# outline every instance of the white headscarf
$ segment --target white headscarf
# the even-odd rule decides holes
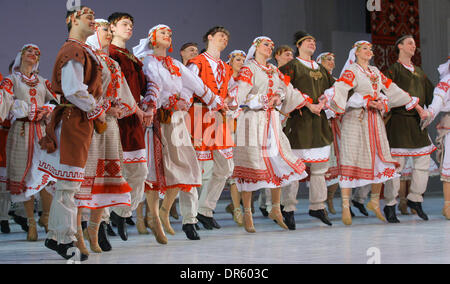
[[[332,55],[334,58],[334,54],[330,52],[323,52],[325,53],[321,53],[316,59],[316,62],[319,64],[323,63],[322,62],[322,58],[328,55]]]
[[[38,46],[34,44],[25,44],[22,48],[20,52],[19,51],[15,59],[12,69],[14,71],[17,69],[19,69],[21,64],[22,54],[24,50],[31,47],[32,48],[38,49],[40,54],[40,50]],[[39,66],[39,62],[40,58],[38,58],[37,63],[33,66],[32,73],[37,73],[38,68]]]
[[[166,28],[167,29],[171,31],[171,29],[169,26],[160,24],[161,25],[157,25],[150,29],[150,30],[147,37],[143,39],[141,39],[139,45],[135,46],[133,49],[133,54],[138,58],[142,58],[146,56],[146,55],[153,54],[153,49],[149,48],[149,44],[152,43],[153,46],[155,43],[156,38],[155,37],[158,30]],[[169,52],[172,52],[172,46],[169,50]]]
[[[354,44],[353,47],[349,53],[349,56],[341,72],[340,77],[341,77],[346,70],[347,70],[350,65],[356,62],[356,56],[355,54],[358,47],[364,44],[367,44],[372,45],[370,42],[366,41],[362,40],[364,41],[359,41]]]
[[[235,56],[240,55],[244,57],[245,58],[247,56],[245,52],[241,50],[235,50],[231,52],[228,56],[228,61],[225,63],[230,64],[231,62],[231,61]]]
[[[255,38],[252,45],[249,50],[248,49],[247,56],[245,62],[249,61],[250,59],[254,58],[254,55],[256,51],[257,46],[264,40],[267,40],[273,43],[273,41],[268,37],[264,36],[260,36],[260,37]]]
[[[450,54],[446,63],[442,64],[438,67],[439,75],[440,73],[440,78],[441,80],[450,73]]]
[[[96,24],[96,30],[95,34],[87,38],[86,43],[87,44],[93,48],[95,50],[102,50],[103,48],[101,45],[98,33],[98,29],[100,28],[102,24],[108,24],[110,23],[106,20],[102,19],[97,19],[95,20]]]

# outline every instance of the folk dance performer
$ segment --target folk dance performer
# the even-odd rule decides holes
[[[450,220],[450,151],[447,150],[450,149],[450,91],[450,56],[449,56],[446,63],[440,65],[438,69],[440,76],[440,81],[434,90],[434,95],[433,100],[428,109],[429,115],[428,119],[424,123],[422,127],[423,129],[427,126],[437,117],[440,112],[445,113],[437,126],[438,134],[436,141],[438,145],[438,152],[437,156],[440,164],[441,177],[441,181],[443,181],[444,201],[443,215],[445,216],[447,220]]]
[[[188,69],[180,62],[167,55],[167,51],[172,52],[172,30],[167,25],[157,25],[150,30],[147,38],[140,41],[140,45],[134,48],[134,52],[137,57],[144,57],[144,72],[147,78],[148,84],[147,94],[143,102],[148,111],[152,110],[158,112],[153,122],[153,129],[147,127],[146,134],[146,139],[149,155],[155,158],[148,162],[149,172],[147,182],[152,183],[153,187],[148,192],[151,198],[159,199],[158,191],[164,192],[165,196],[160,211],[161,222],[166,232],[172,235],[175,233],[169,222],[169,211],[178,193],[180,192],[180,204],[183,204],[184,194],[201,185],[201,171],[184,117],[193,100],[193,93],[203,94],[202,99],[209,105],[212,110],[222,107],[222,100],[207,88],[199,77]],[[194,228],[196,208],[181,206],[181,211],[183,218],[183,229],[189,239],[198,239]],[[159,208],[151,208],[152,212]]]
[[[338,188],[338,182],[339,170],[337,162],[338,154],[338,144],[340,132],[340,118],[333,118],[329,120],[332,131],[334,136],[333,143],[331,149],[329,164],[329,168],[325,176],[326,181],[327,185],[327,203],[328,211],[332,214],[336,214],[334,207],[333,200],[336,192]],[[322,66],[333,76],[333,71],[335,68],[335,54],[330,52],[322,52],[316,59],[317,63]],[[333,80],[337,80],[334,76]]]
[[[210,169],[205,166],[210,162],[212,167],[212,176],[203,186],[200,198],[198,202],[198,211],[197,218],[203,225],[206,229],[221,228],[217,222],[213,217],[213,213],[227,180],[233,172],[233,149],[234,143],[230,133],[230,128],[233,122],[233,119],[227,119],[225,114],[228,109],[228,104],[233,99],[228,95],[230,80],[233,74],[232,68],[220,59],[220,54],[227,47],[230,34],[224,27],[214,27],[204,35],[203,40],[206,45],[206,51],[198,56],[190,60],[187,65],[190,70],[201,78],[205,85],[216,95],[220,97],[223,102],[223,110],[220,111],[210,112],[210,107],[207,102],[202,101],[203,92],[199,94],[195,93],[194,104],[189,111],[191,117],[193,144],[202,167],[207,173]],[[188,204],[192,204],[194,196],[190,196]],[[192,206],[190,205],[181,205],[180,199],[180,206]],[[191,193],[197,192],[193,190]]]
[[[327,187],[325,176],[329,168],[329,162],[331,147],[333,140],[333,134],[326,114],[323,109],[323,95],[324,91],[332,86],[334,80],[327,70],[312,60],[312,56],[316,49],[316,41],[314,37],[307,33],[300,31],[294,35],[295,43],[298,50],[299,56],[279,69],[280,71],[289,77],[292,85],[307,97],[308,101],[313,105],[313,112],[309,109],[304,109],[299,112],[294,112],[290,118],[288,118],[284,131],[289,140],[294,153],[309,167],[310,174],[309,197],[310,195],[309,215],[319,219],[324,223],[330,226],[333,225],[328,218],[325,209],[325,202],[327,198]],[[294,211],[285,213],[286,220],[290,225],[292,229],[295,229]],[[291,191],[298,191],[299,183],[296,181],[289,185]],[[295,197],[297,195],[292,192],[291,196]]]
[[[423,198],[422,196],[426,190],[429,176],[429,172],[431,159],[431,155],[436,149],[430,138],[427,130],[420,128],[419,113],[414,109],[409,111],[402,107],[398,108],[393,108],[386,124],[387,135],[391,150],[391,154],[395,160],[400,164],[400,172],[405,167],[408,157],[412,158],[413,166],[411,184],[407,198],[407,206],[416,211],[419,217],[425,220],[429,220],[422,208]],[[412,60],[416,50],[415,42],[412,35],[406,35],[398,39],[395,44],[398,55],[398,61],[388,68],[387,77],[400,87],[404,91],[408,92],[411,96],[419,98],[419,105],[422,107],[430,105],[433,99],[433,94],[434,86],[420,67],[413,65]],[[400,178],[395,178],[386,183],[384,195],[386,204],[384,211],[387,220],[391,223],[399,223],[396,214],[396,206],[400,188]]]
[[[350,52],[349,57],[339,79],[333,86],[325,92],[327,97],[327,108],[337,114],[343,114],[341,129],[340,154],[339,163],[341,176],[339,183],[342,193],[342,220],[345,225],[352,225],[352,219],[349,202],[351,197],[352,188],[372,184],[372,192],[371,199],[367,206],[369,210],[373,211],[380,220],[386,221],[379,208],[379,201],[381,189],[381,184],[398,176],[396,169],[399,165],[391,156],[382,114],[392,108],[403,106],[408,110],[416,109],[420,114],[425,115],[424,110],[420,107],[418,98],[412,97],[380,72],[376,67],[369,66],[369,61],[373,58],[372,45],[366,41],[358,41]],[[355,91],[350,97],[349,93],[350,89]],[[387,96],[381,95],[382,90]]]
[[[242,196],[244,207],[244,225],[246,232],[255,233],[251,209],[251,200],[252,192],[264,188],[272,188],[272,209],[268,216],[284,229],[289,229],[284,222],[280,207],[281,191],[282,187],[294,181],[303,179],[307,176],[303,162],[292,153],[289,142],[282,130],[280,113],[287,115],[304,106],[311,106],[303,95],[290,84],[288,79],[274,66],[267,63],[273,53],[274,43],[269,37],[258,37],[254,41],[247,55],[246,63],[240,72],[238,85],[234,90],[238,103],[244,110],[238,117],[236,134],[237,144],[234,157],[235,165],[233,177],[237,179],[237,185]]]
[[[90,208],[90,218],[87,233],[91,251],[98,253],[111,250],[111,246],[107,239],[103,228],[103,232],[99,234],[100,225],[105,208],[116,206],[131,206],[131,200],[130,193],[132,189],[122,175],[123,155],[118,124],[117,120],[134,114],[138,108],[118,63],[109,57],[108,50],[112,37],[109,22],[102,19],[96,19],[96,33],[88,38],[86,43],[94,49],[101,65],[102,75],[102,105],[106,114],[106,125],[99,125],[93,135],[88,154],[84,179],[79,192],[75,194],[76,203],[79,209],[79,219],[81,208]],[[77,238],[82,241],[83,235],[79,226]],[[87,249],[83,247],[83,254],[89,254]],[[81,218],[78,223],[81,227]]]
[[[241,195],[237,187],[237,180],[229,177],[228,182],[230,185],[230,192],[232,203],[226,207],[226,211],[232,214],[234,220],[239,226],[243,226],[243,216],[241,206]],[[234,50],[229,54],[227,64],[231,66],[233,70],[233,75],[229,82],[230,90],[237,85],[238,81],[238,77],[241,69],[244,64],[247,55],[244,51],[240,50]],[[229,105],[229,109],[233,111],[229,113],[234,118],[238,116],[240,111],[235,97],[234,99]],[[235,133],[236,131],[236,119],[235,124],[231,131],[233,137],[233,141],[236,141]]]
[[[52,85],[54,92],[61,95],[61,104],[56,107],[46,130],[46,136],[40,140],[41,148],[47,152],[41,154],[38,169],[56,179],[56,190],[51,207],[49,223],[49,231],[45,245],[66,259],[73,257],[67,254],[68,250],[73,247],[77,232],[77,208],[74,197],[75,193],[79,191],[84,178],[84,173],[90,144],[94,129],[93,120],[97,119],[102,123],[106,122],[103,106],[96,100],[103,95],[100,62],[95,53],[86,43],[87,38],[95,33],[95,14],[90,8],[82,6],[81,8],[67,12],[66,22],[69,32],[69,38],[62,47],[57,56],[52,78]],[[81,253],[81,262],[89,257]]]
[[[40,151],[38,142],[45,134],[46,120],[50,115],[54,107],[49,101],[59,102],[59,98],[53,93],[50,82],[38,75],[38,69],[41,53],[39,47],[33,44],[26,44],[17,55],[12,70],[12,74],[4,79],[1,89],[2,97],[0,118],[3,122],[9,115],[14,120],[9,131],[6,146],[6,189],[10,192],[12,202],[23,202],[28,220],[28,228],[27,241],[36,241],[38,237],[34,215],[34,197],[38,192],[42,199],[43,211],[39,223],[43,225],[47,231],[49,213],[52,197],[44,188],[48,177],[43,177],[39,184],[34,185],[33,180],[34,171]]]
[[[123,151],[123,158],[124,162],[123,166],[124,174],[126,180],[133,190],[131,192],[131,207],[115,207],[111,213],[111,220],[117,224],[119,235],[125,242],[128,238],[126,219],[132,216],[132,213],[135,209],[138,219],[137,226],[142,226],[143,210],[142,201],[144,201],[145,180],[148,173],[143,123],[149,123],[153,118],[153,113],[145,113],[139,107],[135,114],[118,120]],[[143,65],[141,61],[137,58],[127,49],[126,45],[133,34],[134,22],[134,18],[127,13],[117,12],[109,16],[108,21],[110,22],[113,35],[113,39],[109,49],[110,57],[117,62],[118,62],[124,74],[129,87],[138,106],[141,100],[141,96],[145,96],[146,90],[146,80],[142,69]]]

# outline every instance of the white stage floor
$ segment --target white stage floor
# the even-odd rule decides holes
[[[402,224],[383,224],[371,214],[371,218],[362,216],[356,208],[352,210],[358,215],[353,220],[353,226],[345,227],[340,220],[340,199],[335,199],[335,207],[339,211],[337,215],[331,215],[333,226],[329,227],[307,215],[307,200],[301,199],[298,206],[299,210],[296,215],[297,231],[284,231],[271,220],[262,216],[258,208],[254,216],[254,220],[257,234],[246,233],[244,229],[236,226],[231,217],[224,209],[228,202],[220,201],[217,210],[216,218],[223,228],[219,230],[207,231],[202,228],[199,232],[201,241],[189,241],[181,229],[181,221],[174,221],[173,226],[176,231],[176,236],[169,236],[169,245],[158,245],[152,235],[138,235],[136,228],[128,226],[129,240],[125,243],[118,237],[109,237],[114,249],[110,252],[99,254],[90,253],[89,260],[82,263],[99,264],[137,263],[164,264],[278,264],[287,263],[291,264],[312,263],[349,263],[366,264],[371,258],[368,254],[369,248],[378,248],[380,263],[450,263],[450,223],[441,214],[443,203],[442,196],[425,198],[424,209],[431,219],[427,223],[415,215],[405,216],[398,215]],[[39,227],[39,241],[34,243],[25,241],[26,235],[15,222],[10,221],[12,233],[8,234],[0,234],[0,263],[66,263],[63,259],[54,252],[44,247],[45,232]]]

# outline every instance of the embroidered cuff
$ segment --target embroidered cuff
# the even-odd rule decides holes
[[[103,105],[97,105],[95,109],[87,114],[87,118],[90,120],[94,120],[101,116],[103,113],[104,112]]]
[[[415,97],[411,97],[411,101],[404,107],[409,111],[415,108],[419,102],[420,100],[419,98]]]

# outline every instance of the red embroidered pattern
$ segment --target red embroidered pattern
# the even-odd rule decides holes
[[[3,80],[0,86],[1,89],[5,89],[8,93],[12,95],[13,93],[12,88],[13,90],[13,82],[8,78],[7,78]]]
[[[437,86],[436,88],[443,90],[444,92],[448,92],[449,88],[450,90],[450,85],[448,83],[444,82],[440,82]]]
[[[385,86],[388,90],[392,82],[392,80],[387,78],[383,73],[379,73],[381,74],[381,78],[382,82]]]
[[[346,70],[338,81],[338,82],[342,82],[341,81],[352,87],[354,86],[353,83],[355,76],[353,72],[349,70]]]
[[[55,92],[54,94],[50,81],[46,80],[45,83],[46,86],[48,90],[56,100],[57,96]]]
[[[237,79],[238,81],[242,81],[247,83],[253,86],[252,80],[253,76],[253,74],[250,69],[251,68],[245,67],[243,67],[240,71],[240,72]]]

